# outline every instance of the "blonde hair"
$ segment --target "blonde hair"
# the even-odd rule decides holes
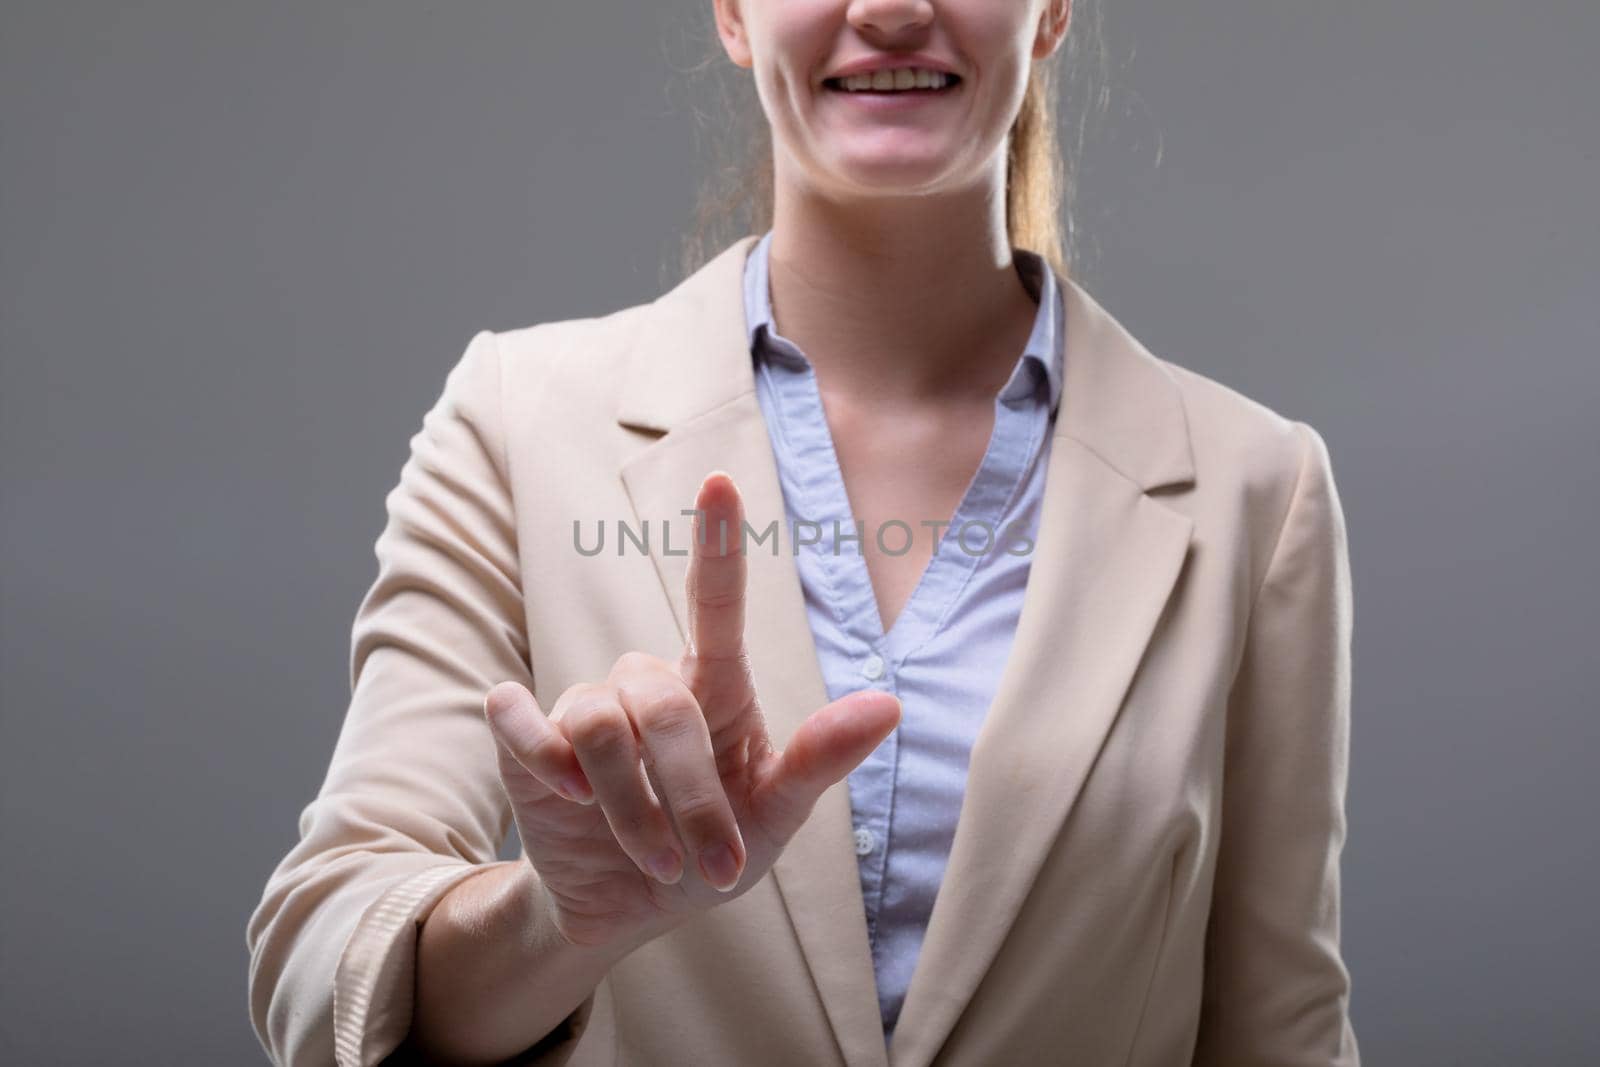
[[[1058,141],[1058,65],[1067,62],[1069,78],[1086,83],[1081,97],[1088,105],[1077,125],[1077,147],[1081,148],[1094,105],[1105,108],[1105,91],[1090,93],[1105,55],[1094,0],[1075,0],[1068,38],[1052,57],[1033,62],[1023,99],[1008,135],[1006,204],[1009,239],[1013,246],[1042,254],[1060,277],[1069,276],[1078,252],[1072,209],[1076,190]],[[696,110],[697,128],[709,144],[710,167],[698,190],[692,226],[684,236],[675,272],[684,278],[740,236],[768,231],[773,221],[774,184],[771,131],[749,74],[729,63],[710,20],[708,54],[689,73],[716,72],[711,94],[720,98],[720,106],[709,112]],[[734,71],[731,85],[726,74]]]

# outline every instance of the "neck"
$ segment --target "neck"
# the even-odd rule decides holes
[[[829,388],[886,402],[991,398],[1005,381],[1029,334],[1036,308],[1016,272],[1006,225],[1003,186],[994,181],[983,187],[939,196],[838,200],[781,180],[777,184],[770,258],[771,299],[777,331],[799,345]]]

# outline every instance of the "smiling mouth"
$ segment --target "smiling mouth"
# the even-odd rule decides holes
[[[946,75],[944,86],[939,88],[927,87],[914,87],[903,89],[888,88],[884,89],[871,88],[849,89],[845,88],[842,78],[834,77],[824,79],[822,83],[825,89],[850,95],[877,96],[918,95],[935,95],[951,92],[962,84],[960,77],[953,74]]]

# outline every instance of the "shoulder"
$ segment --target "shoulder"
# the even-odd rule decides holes
[[[1151,356],[1181,394],[1195,467],[1195,493],[1232,508],[1242,507],[1247,525],[1269,532],[1279,530],[1295,498],[1309,492],[1334,493],[1330,451],[1321,433],[1307,421],[1291,416],[1232,386],[1168,359]]]
[[[497,410],[501,420],[514,424],[539,414],[552,403],[569,416],[613,409],[617,384],[625,374],[628,353],[632,351],[650,305],[642,302],[601,315],[546,321],[505,329],[481,329],[473,335],[450,374],[446,391],[481,410]]]
[[[1269,405],[1231,385],[1165,358],[1152,357],[1177,387],[1181,395],[1193,446],[1214,462],[1226,462],[1238,467],[1253,467],[1252,460],[1298,468],[1311,443],[1309,437],[1317,432],[1306,422]]]
[[[1115,467],[1149,487],[1180,483],[1192,486],[1192,497],[1180,506],[1235,508],[1242,494],[1255,504],[1263,498],[1280,497],[1293,486],[1306,462],[1321,447],[1321,439],[1309,425],[1241,390],[1180,363],[1168,353],[1153,351],[1076,279],[1067,278],[1062,292],[1066,302],[1066,391],[1062,403],[1078,434]]]
[[[553,390],[573,399],[598,388],[611,386],[625,370],[627,354],[633,349],[651,303],[638,303],[601,315],[548,321],[495,332],[506,395],[514,399]]]

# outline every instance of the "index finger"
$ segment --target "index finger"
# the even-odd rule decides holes
[[[692,554],[686,582],[690,635],[690,652],[701,661],[738,660],[744,650],[744,625],[747,566],[742,543],[744,516],[742,499],[732,478],[724,471],[714,471],[703,481],[697,494]]]

